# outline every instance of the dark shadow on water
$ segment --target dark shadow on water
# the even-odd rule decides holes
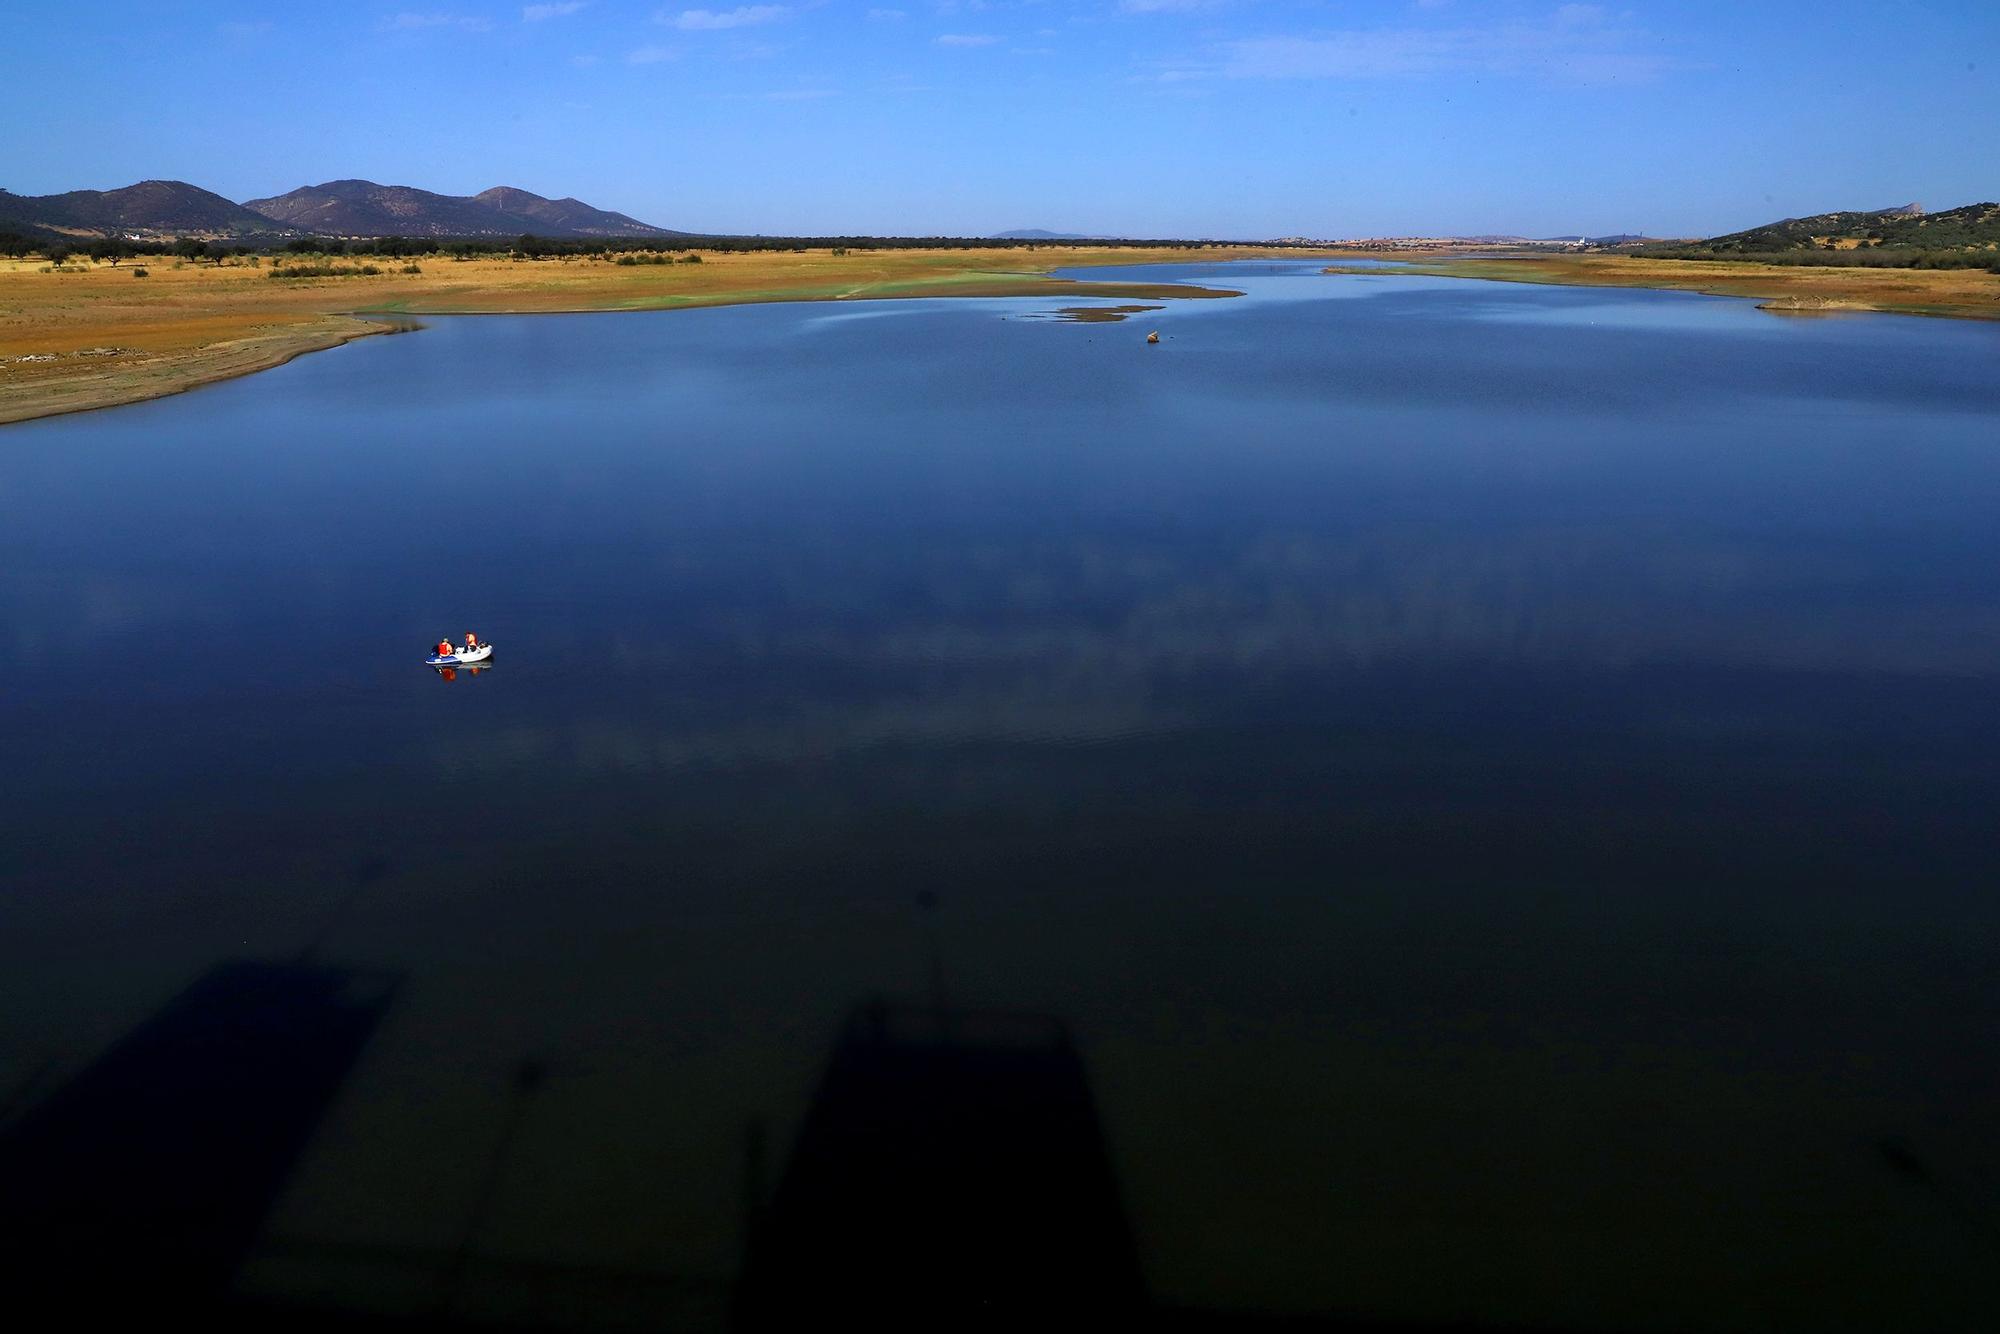
[[[397,975],[310,964],[237,960],[219,963],[0,1136],[0,1248],[15,1296],[56,1296],[75,1312],[105,1305],[142,1304],[163,1312],[205,1307],[219,1298],[287,1181],[324,1113],[388,1010],[401,983]]]
[[[994,1329],[1046,1324],[1203,1331],[1471,1332],[1497,1325],[1411,1323],[1325,1313],[1300,1318],[1179,1308],[1152,1301],[1084,1058],[1068,1021],[1060,1017],[953,1005],[935,926],[936,893],[918,893],[929,976],[923,1002],[861,1001],[844,1020],[774,1187],[766,1189],[766,1136],[754,1122],[744,1157],[743,1262],[732,1291],[726,1275],[634,1269],[618,1255],[520,1256],[497,1244],[488,1225],[524,1125],[562,1057],[527,1055],[511,1069],[504,1114],[454,1245],[411,1246],[335,1237],[269,1236],[264,1225],[404,983],[403,974],[321,964],[316,944],[288,962],[221,961],[53,1093],[0,1128],[0,1274],[9,1310],[133,1321],[196,1317],[209,1329],[731,1329],[746,1332],[848,1324],[871,1329]],[[1882,1136],[1870,1147],[1896,1177],[1948,1196],[1929,1164],[1899,1136]],[[235,1286],[247,1262],[274,1260],[308,1281],[287,1291]],[[350,867],[356,893],[390,873],[379,854]],[[581,1159],[594,1139],[587,1124],[564,1130]],[[398,1310],[370,1309],[384,1280]]]
[[[78,1317],[201,1318],[210,1329],[711,1329],[725,1322],[723,1292],[711,1277],[630,1271],[607,1257],[554,1262],[486,1253],[483,1222],[521,1121],[550,1072],[542,1057],[524,1059],[512,1072],[509,1111],[457,1247],[435,1249],[259,1235],[317,1127],[396,998],[401,975],[316,964],[308,956],[285,964],[234,960],[218,964],[0,1136],[0,1274],[9,1282],[8,1310]],[[765,1190],[763,1134],[754,1128],[745,1158],[746,1256],[726,1323],[741,1331],[854,1325],[872,1329],[977,1329],[1085,1322],[1099,1328],[1446,1332],[1494,1327],[1180,1310],[1151,1302],[1083,1058],[1067,1022],[1056,1017],[955,1008],[936,977],[927,1003],[862,1002],[845,1021],[774,1190]],[[232,1291],[231,1279],[249,1257],[282,1258],[322,1273],[316,1294],[246,1296]],[[340,1276],[354,1268],[402,1275],[437,1298],[393,1315],[352,1303]],[[1898,1140],[1874,1146],[1898,1174],[1928,1181],[1929,1170]]]
[[[1082,1058],[1065,1021],[1054,1017],[870,1000],[846,1021],[775,1192],[761,1204],[762,1132],[754,1126],[745,1163],[752,1218],[733,1324],[740,1331],[836,1327],[943,1330],[1056,1327],[1206,1331],[1315,1331],[1321,1334],[1474,1334],[1497,1325],[1410,1322],[1331,1313],[1299,1317],[1176,1308],[1151,1301]]]
[[[1051,1315],[1132,1317],[1145,1308],[1139,1266],[1082,1062],[1066,1025],[1055,1018],[868,1002],[846,1023],[777,1189],[753,1222],[736,1318],[739,1329],[792,1327],[838,1313],[876,1327],[927,1324],[951,1329]]]

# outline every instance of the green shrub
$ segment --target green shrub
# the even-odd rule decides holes
[[[137,266],[131,270],[132,274],[134,278],[145,278],[149,276],[149,272],[147,268],[143,266]]]
[[[359,266],[323,263],[294,264],[288,267],[273,267],[266,276],[273,279],[303,279],[323,277],[371,276],[381,274],[381,269],[372,263]]]

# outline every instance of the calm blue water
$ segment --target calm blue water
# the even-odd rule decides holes
[[[1151,1294],[1186,1307],[1640,1327],[1768,1327],[1940,1328],[1974,1312],[2000,1197],[1995,1146],[2000,737],[2000,326],[1892,317],[1797,321],[1698,296],[1320,274],[1304,263],[1158,269],[1249,293],[1105,325],[1059,324],[1035,301],[864,302],[669,313],[441,319],[167,401],[0,429],[0,1091],[47,1087],[221,959],[316,955],[410,979],[285,1194],[245,1288],[284,1294],[327,1281],[395,1309],[404,1278],[311,1247],[455,1248],[523,1057],[551,1063],[480,1228],[483,1251],[725,1285],[738,1266],[744,1119],[760,1119],[781,1159],[843,1015],[862,996],[944,990],[953,1003],[1059,1015],[1077,1033]],[[498,645],[492,670],[444,682],[420,663],[428,644],[471,629]]]

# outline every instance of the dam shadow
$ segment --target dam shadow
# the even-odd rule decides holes
[[[396,998],[400,975],[308,963],[238,960],[216,963],[167,1004],[0,1134],[0,1251],[16,1297],[81,1315],[121,1309],[185,1314],[221,1308],[228,1285],[304,1153],[318,1125]]]
[[[1051,1017],[877,1001],[860,1004],[845,1022],[780,1180],[761,1206],[761,1144],[753,1137],[750,1162],[751,1224],[733,1324],[743,1331],[796,1327],[839,1314],[878,1327],[992,1328],[1054,1313],[1115,1321],[1143,1315],[1147,1307],[1136,1251],[1081,1058],[1066,1023]]]

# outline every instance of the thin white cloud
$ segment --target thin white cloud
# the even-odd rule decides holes
[[[654,64],[677,59],[679,52],[673,48],[655,45],[648,45],[631,50],[626,57],[627,63],[637,65]]]
[[[474,32],[483,32],[492,29],[491,21],[483,17],[434,12],[430,13],[403,12],[386,19],[379,25],[384,31],[414,31],[452,29]]]
[[[935,39],[937,45],[958,48],[972,48],[993,45],[999,41],[999,37],[989,34],[943,34]]]
[[[1543,20],[1478,26],[1373,28],[1238,39],[1219,43],[1214,59],[1171,64],[1159,77],[1165,83],[1213,77],[1284,80],[1309,79],[1373,80],[1463,74],[1544,78],[1594,84],[1646,80],[1676,66],[1672,58],[1648,47],[1643,34],[1612,24],[1598,5],[1562,5]]]
[[[664,10],[657,16],[660,21],[686,31],[702,31],[721,30],[765,24],[781,20],[790,14],[792,8],[787,5],[751,5],[725,10],[693,9],[681,11],[677,16],[671,16]]]
[[[522,22],[538,22],[574,14],[586,7],[589,0],[564,0],[558,3],[547,3],[528,5],[522,9]]]

